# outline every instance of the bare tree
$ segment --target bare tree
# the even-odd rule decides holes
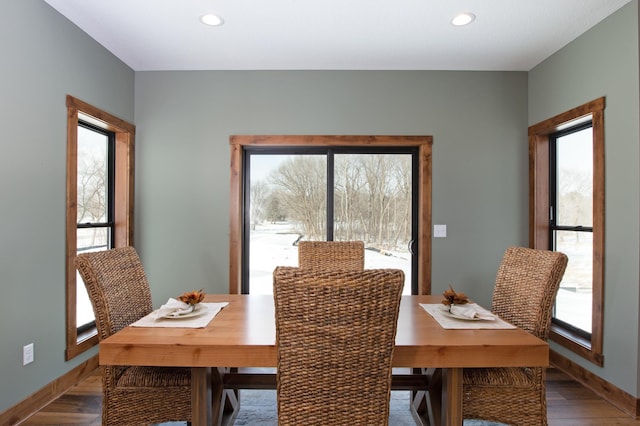
[[[283,208],[280,201],[280,195],[278,191],[270,191],[267,201],[266,214],[266,220],[268,220],[272,223],[285,220],[287,217],[287,213]]]
[[[269,195],[269,189],[267,184],[263,180],[251,181],[250,193],[251,205],[250,218],[251,228],[255,229],[256,225],[260,223],[264,220],[265,216],[266,201]]]
[[[334,199],[335,209],[334,213],[336,239],[349,240],[363,239],[364,229],[362,222],[362,217],[360,213],[362,201],[362,197],[365,191],[365,184],[362,170],[355,158],[354,155],[340,155],[335,158]]]
[[[390,231],[387,237],[388,242],[397,248],[399,246],[406,247],[411,239],[411,216],[412,182],[411,157],[407,156],[396,157],[393,160],[391,171],[391,178],[394,183],[392,190],[393,194],[393,203],[391,223],[394,227]]]
[[[344,240],[362,240],[379,249],[405,247],[411,237],[411,157],[407,155],[385,154],[343,154],[335,156],[334,191],[334,238]],[[301,225],[301,233],[310,239],[324,239],[326,235],[326,164],[323,157],[309,156],[293,156],[270,175],[269,182],[275,186],[271,201],[280,211],[284,210],[288,218]]]
[[[107,187],[107,179],[106,166],[105,162],[98,158],[94,157],[84,157],[84,161],[79,161],[77,176],[77,223],[85,223],[89,222],[93,223],[106,221],[107,207],[106,203]],[[104,228],[94,228],[89,236],[90,240],[85,243],[90,247],[97,245],[102,245],[106,239]]]
[[[79,165],[77,187],[78,200],[77,211],[77,217],[78,223],[87,222],[96,222],[106,220],[105,216],[106,212],[106,172],[104,162],[94,158]]]
[[[558,193],[557,219],[557,223],[561,225],[576,226],[574,225],[592,226],[593,220],[593,182],[591,174],[587,172],[575,170],[563,169],[560,173]],[[575,241],[580,243],[580,238],[581,232],[574,232]],[[567,232],[560,232],[560,239],[564,240],[567,235]]]
[[[560,175],[558,192],[559,196],[559,207],[558,212],[562,215],[561,220],[564,224],[591,224],[593,211],[592,197],[593,191],[593,181],[590,173],[566,169],[561,171]]]
[[[366,188],[367,203],[366,210],[361,213],[368,223],[367,229],[369,230],[369,240],[380,247],[384,247],[385,237],[385,228],[390,221],[389,210],[392,197],[389,160],[387,155],[364,155],[360,157],[360,165],[363,170],[367,187]]]
[[[326,234],[326,164],[323,157],[308,155],[293,156],[281,164],[275,172],[270,175],[270,182],[279,188],[280,200],[291,219],[299,223],[302,228],[301,232],[310,239],[323,239]]]

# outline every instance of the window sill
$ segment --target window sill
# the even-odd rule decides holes
[[[77,336],[75,344],[67,347],[65,359],[68,361],[97,345],[98,343],[97,329],[95,327],[85,331]]]
[[[96,336],[97,339],[97,328],[94,326],[82,332],[77,335],[77,343],[80,344],[89,339],[90,339],[95,336]]]
[[[552,323],[549,337],[552,341],[560,345],[593,363],[601,367],[604,365],[604,358],[603,354],[593,350],[592,343],[587,339],[557,325],[553,324]]]

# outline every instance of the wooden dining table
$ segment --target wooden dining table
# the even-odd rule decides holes
[[[205,302],[229,302],[205,328],[127,327],[99,343],[99,364],[105,365],[185,366],[192,369],[192,425],[198,426],[222,423],[225,397],[232,399],[237,388],[271,388],[275,382],[260,374],[248,375],[233,385],[224,379],[226,372],[247,367],[277,367],[277,357],[273,295],[233,295],[206,295]],[[438,303],[443,299],[439,296],[402,296],[393,361],[393,367],[404,367],[416,372],[437,369],[442,372],[441,405],[438,409],[442,425],[462,425],[462,373],[464,368],[487,367],[547,366],[549,361],[548,344],[521,329],[445,329],[421,307],[421,303]],[[395,389],[416,389],[410,386],[404,388],[402,377],[397,377]]]

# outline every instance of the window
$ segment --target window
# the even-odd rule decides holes
[[[379,229],[390,234],[384,240],[389,241],[397,235],[398,228],[405,227],[401,233],[408,235],[406,252],[414,257],[415,271],[409,263],[408,269],[414,278],[415,287],[406,289],[418,294],[430,294],[431,252],[431,136],[283,136],[235,136],[231,137],[230,271],[230,294],[242,292],[241,283],[254,278],[249,276],[251,255],[248,245],[255,245],[250,236],[256,217],[261,214],[268,220],[282,218],[282,211],[287,197],[269,197],[257,178],[265,174],[261,164],[278,160],[290,171],[300,165],[307,173],[316,167],[321,188],[313,191],[321,196],[314,211],[320,215],[319,219],[300,225],[307,239],[347,240],[364,238],[352,236],[351,231],[366,226],[362,218],[352,218],[362,213],[356,206],[345,207],[344,203],[351,203],[364,192],[346,198],[347,189],[355,193],[349,185],[363,184],[363,178],[355,177],[354,173],[364,173],[365,167],[353,167],[366,159],[373,160],[376,167],[385,166],[391,177],[383,181],[385,185],[394,186],[394,191],[379,191],[378,194],[393,193],[394,197],[385,197],[383,202],[390,205],[411,196],[401,192],[408,187],[416,210],[413,216],[400,206],[393,206],[393,213],[386,209],[384,214],[395,214],[394,228]],[[295,253],[287,260],[293,265],[298,264]],[[383,173],[372,173],[370,177],[380,177]],[[408,172],[395,173],[408,166]],[[301,218],[310,212],[298,212]],[[287,190],[286,185],[279,185],[280,190]],[[268,272],[272,265],[262,268]],[[250,187],[245,195],[244,186]],[[370,202],[382,202],[380,198]],[[310,206],[311,200],[303,202]],[[256,246],[261,242],[255,238]],[[327,174],[328,169],[336,172]],[[415,192],[410,189],[415,185]],[[268,159],[269,154],[275,157]]]
[[[559,326],[569,330],[585,339],[591,340],[593,248],[593,142],[591,117],[589,114],[587,121],[550,135],[550,249],[565,253],[571,260],[565,272],[556,299],[553,314],[553,322]]]
[[[92,307],[83,284],[73,263],[76,254],[85,251],[105,250],[114,247],[132,245],[133,193],[133,148],[135,127],[75,98],[67,96],[68,117],[67,126],[67,224],[66,247],[66,316],[67,328],[66,360],[70,359],[98,343]]]
[[[115,136],[114,132],[104,130],[79,120],[77,130],[77,206],[76,249],[77,253],[106,250],[113,248],[113,174],[114,144]],[[79,336],[95,328],[95,319],[91,303],[84,285],[79,275],[76,272],[76,323]]]
[[[529,132],[530,172],[530,242],[533,248],[549,249],[564,252],[570,259],[555,302],[550,338],[554,341],[598,365],[603,366],[602,341],[603,337],[604,241],[604,98],[600,98],[589,103],[530,127]]]

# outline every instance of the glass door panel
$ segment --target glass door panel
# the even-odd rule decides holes
[[[334,160],[334,199],[333,218],[334,240],[339,241],[361,240],[365,242],[365,269],[390,268],[402,269],[405,273],[404,294],[411,294],[412,257],[408,248],[412,238],[412,154],[336,154]]]
[[[272,274],[276,266],[298,266],[297,243],[302,238],[313,240],[325,239],[326,231],[326,206],[327,200],[326,181],[327,159],[326,155],[251,155],[249,165],[250,174],[249,227],[249,286],[251,294],[272,294]]]

